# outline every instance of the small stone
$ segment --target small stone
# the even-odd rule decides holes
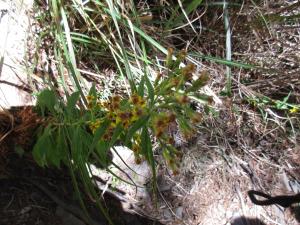
[[[183,217],[183,207],[181,206],[179,207],[177,207],[175,211],[176,216],[180,219],[184,218]]]
[[[163,211],[163,215],[165,219],[170,220],[172,219],[172,214],[169,209],[164,209]]]
[[[33,209],[29,206],[25,207],[20,211],[20,214],[27,214],[28,213]]]

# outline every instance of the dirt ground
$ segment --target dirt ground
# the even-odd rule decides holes
[[[72,183],[67,168],[61,167],[60,170],[52,168],[40,168],[33,160],[31,156],[26,154],[21,158],[16,153],[7,154],[7,158],[1,159],[5,164],[1,171],[0,186],[0,225],[18,225],[41,224],[46,225],[50,224],[71,225],[83,225],[88,221],[80,206],[78,199],[74,193]],[[137,225],[141,224],[150,225],[154,224],[159,225],[160,223],[151,219],[145,215],[138,214],[129,200],[125,197],[123,191],[116,195],[108,188],[98,195],[101,196],[101,203],[109,214],[111,219],[115,224],[126,225]],[[82,198],[90,217],[90,223],[96,225],[108,225],[109,223],[96,205],[94,200],[89,196],[82,194]],[[84,193],[83,185],[79,183],[79,189]],[[127,204],[127,209],[121,206]]]

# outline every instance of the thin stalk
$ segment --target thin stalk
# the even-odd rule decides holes
[[[226,1],[227,0],[224,0],[224,21],[226,36],[226,59],[227,61],[231,61],[232,52],[231,49],[231,33],[229,17],[228,9],[228,5]],[[231,95],[231,68],[228,66],[226,66],[226,86],[225,90],[227,95]]]

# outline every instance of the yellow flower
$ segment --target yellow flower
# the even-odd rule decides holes
[[[112,97],[112,102],[116,102],[120,103],[121,99],[121,96],[117,95],[116,95]]]
[[[170,118],[171,120],[173,119],[173,115],[170,114],[168,115],[164,113],[160,114],[153,119],[152,124],[155,136],[159,138],[160,137],[161,137],[168,126],[169,122],[170,124]]]
[[[90,102],[88,102],[88,106],[87,107],[88,109],[92,109],[93,108],[93,104]]]
[[[170,86],[168,87],[172,88],[173,87],[177,87],[180,83],[180,79],[177,77],[173,78],[170,80]]]
[[[161,128],[153,130],[155,131],[155,135],[158,139],[159,138],[163,135],[164,131],[165,130],[163,130]]]
[[[139,105],[144,108],[146,105],[146,100],[141,97],[140,98]]]
[[[203,114],[197,112],[193,113],[193,115],[191,117],[191,121],[194,123],[200,123],[202,120],[202,115]]]
[[[172,58],[174,51],[172,48],[168,48],[168,51],[166,59],[166,66],[169,67],[170,67],[172,62]]]
[[[135,144],[134,144],[132,148],[132,151],[135,153],[139,153],[140,151],[141,150],[139,145]]]
[[[114,128],[113,127],[109,127],[105,132],[105,133],[102,138],[104,141],[110,141],[111,138],[113,134],[114,130]]]
[[[294,107],[290,109],[289,112],[292,113],[297,113],[299,110],[299,108],[295,106],[292,106]]]
[[[114,121],[115,123],[116,119],[116,114],[113,112],[108,112],[107,117],[110,121]]]
[[[139,95],[135,94],[132,94],[130,98],[130,100],[133,105],[137,105],[139,101]]]
[[[177,56],[177,61],[178,59],[181,63],[186,57],[187,53],[187,51],[183,49],[183,50],[180,51]]]
[[[154,122],[154,127],[158,129],[160,128],[163,129],[166,127],[166,122],[164,117],[160,116],[156,118]]]
[[[144,113],[144,112],[143,108],[136,107],[133,109],[133,113],[132,113],[133,115],[131,119],[132,122],[138,120]]]
[[[145,99],[144,99],[140,96],[135,93],[136,94],[131,95],[130,100],[131,103],[135,106],[145,107],[146,103]]]
[[[87,97],[86,97],[88,102],[92,102],[95,98],[95,96],[91,95],[87,95]]]
[[[89,127],[92,132],[92,133],[96,133],[94,132],[99,128],[101,124],[101,120],[99,119],[97,119],[97,120],[93,122],[89,122]]]
[[[88,109],[94,108],[93,107],[95,102],[94,99],[95,101],[95,96],[91,95],[87,95],[86,99],[87,97],[87,101],[88,105],[87,104]]]
[[[168,137],[167,139],[167,143],[171,145],[175,145],[175,141],[173,137]]]
[[[195,71],[195,65],[193,64],[188,64],[187,66],[181,69],[181,72],[183,76],[185,81],[191,80],[193,76],[193,74]]]
[[[141,164],[142,160],[140,156],[137,154],[133,155],[135,156],[135,163],[137,164]]]
[[[188,96],[184,95],[178,95],[177,94],[176,99],[178,102],[178,103],[183,104],[189,103],[189,99]]]
[[[106,109],[106,110],[110,110],[110,102],[108,101],[100,101],[98,104],[102,107]]]
[[[130,126],[130,121],[127,120],[122,122],[122,126],[126,129]]]
[[[110,105],[112,110],[116,110],[119,109],[121,100],[121,96],[117,95],[116,95],[112,97],[111,100]]]
[[[112,110],[116,110],[119,109],[120,105],[120,103],[118,102],[112,102],[111,104],[111,108]]]
[[[157,84],[159,82],[163,75],[162,73],[158,72],[156,76],[155,82],[153,83]]]
[[[133,113],[132,112],[124,111],[118,111],[116,114],[116,124],[123,124],[121,125],[125,128],[128,128],[131,124],[132,119],[133,115]]]

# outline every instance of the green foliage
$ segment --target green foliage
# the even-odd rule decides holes
[[[186,139],[191,138],[196,128],[197,123],[201,122],[202,114],[190,108],[190,104],[197,102],[203,104],[212,103],[211,97],[197,91],[207,84],[209,77],[207,71],[196,75],[195,66],[190,64],[184,67],[184,63],[188,60],[186,52],[182,51],[174,55],[172,50],[168,50],[144,31],[137,10],[133,7],[128,15],[124,16],[124,12],[120,5],[110,0],[103,1],[95,0],[83,3],[73,0],[69,1],[51,0],[49,4],[49,12],[50,35],[53,40],[53,46],[54,58],[61,83],[66,94],[66,101],[56,95],[55,91],[46,89],[38,95],[37,110],[46,118],[44,126],[40,128],[39,138],[33,150],[33,155],[38,164],[42,166],[53,166],[60,167],[62,163],[68,166],[72,175],[72,180],[79,196],[78,185],[79,179],[85,186],[86,193],[97,199],[89,174],[88,164],[94,163],[104,168],[108,167],[111,162],[108,156],[115,144],[128,146],[132,150],[138,163],[145,159],[151,167],[155,179],[156,166],[153,151],[153,143],[157,142],[162,150],[164,159],[175,175],[178,171],[181,154],[173,145],[175,141],[168,131],[171,126],[178,127]],[[98,61],[109,62],[130,87],[124,96],[105,96],[97,91],[94,85],[88,92],[82,79],[81,74],[77,67],[79,62],[89,60],[93,67],[98,69]],[[201,5],[203,1],[194,0],[190,2],[185,1],[180,12],[179,7],[173,13],[176,24],[185,23],[187,18],[197,7]],[[167,55],[164,71],[156,77],[154,83],[148,71],[149,67],[162,67],[147,55],[153,50],[157,50]],[[65,80],[65,76],[69,76],[76,91],[72,94]],[[222,63],[234,66],[241,66],[237,63],[222,61]],[[104,213],[103,207],[99,206]]]
[[[137,86],[138,92],[133,91],[129,97],[124,97],[116,95],[111,97],[105,101],[102,100],[101,93],[96,93],[94,88],[87,97],[88,101],[89,112],[93,115],[91,120],[87,122],[92,133],[97,136],[92,145],[93,146],[98,138],[104,146],[101,151],[106,151],[117,143],[122,144],[133,150],[137,164],[142,160],[146,160],[155,168],[151,144],[151,137],[155,137],[162,147],[167,147],[175,143],[173,138],[168,132],[168,127],[172,125],[178,126],[182,133],[187,139],[191,137],[197,123],[201,122],[202,116],[201,114],[191,109],[190,105],[194,99],[205,104],[213,102],[211,97],[203,94],[199,94],[198,90],[207,84],[209,77],[207,72],[202,73],[196,78],[192,78],[195,72],[195,68],[191,63],[183,68],[179,66],[185,58],[185,52],[179,52],[176,56],[177,60],[172,60],[173,57],[171,49],[166,61],[167,68],[164,74],[158,74],[153,85],[146,74],[142,78]],[[177,150],[174,150],[169,154],[176,159]],[[174,169],[174,173],[177,173],[178,165],[169,167]],[[98,137],[98,130],[101,130],[101,137]],[[105,123],[106,130],[102,130]]]
[[[138,85],[140,95],[134,91],[129,97],[115,95],[103,102],[101,94],[96,91],[93,85],[87,97],[87,109],[79,109],[77,106],[80,101],[80,92],[75,92],[68,97],[66,103],[55,95],[54,91],[46,89],[38,95],[37,108],[47,119],[46,126],[41,128],[39,137],[33,151],[33,155],[38,164],[42,166],[55,166],[60,167],[61,163],[68,165],[70,160],[74,160],[74,168],[81,168],[77,165],[97,160],[102,167],[107,167],[109,163],[107,159],[108,153],[116,143],[125,145],[133,150],[137,164],[142,160],[147,160],[155,175],[155,166],[151,140],[155,137],[162,147],[167,149],[168,155],[174,158],[178,157],[178,151],[170,147],[174,144],[173,138],[168,132],[168,126],[176,124],[187,139],[191,137],[196,123],[201,122],[202,115],[190,108],[189,104],[195,99],[199,99],[203,102],[211,102],[211,97],[196,92],[208,82],[209,77],[206,72],[193,79],[195,68],[190,64],[182,68],[178,65],[185,59],[185,52],[179,52],[176,60],[169,60],[166,72],[158,75],[153,85],[145,74]],[[180,160],[172,160],[170,167],[177,173],[178,165],[173,163]]]
[[[184,6],[180,4],[174,8],[174,9],[167,24],[166,23],[166,28],[169,29],[177,26],[182,24],[186,18],[186,17],[198,7],[202,4],[203,0],[194,0],[190,1],[183,1],[184,5]],[[181,13],[178,12],[181,7]]]
[[[58,106],[58,102],[54,92],[51,90],[46,89],[38,95],[37,102],[41,111],[42,115],[45,116],[46,110],[50,111],[52,114],[56,114],[57,112],[56,107]]]
[[[266,114],[264,112],[266,108],[271,108],[285,112],[285,114],[294,114],[299,112],[300,110],[300,105],[299,105],[288,103],[288,99],[289,99],[291,93],[285,97],[281,100],[275,100],[270,98],[266,96],[259,96],[261,97],[256,96],[251,98],[248,98],[248,102],[255,107],[259,109],[262,114]]]
[[[78,184],[77,180],[80,176],[82,183],[86,184],[86,191],[94,197],[97,198],[92,182],[89,176],[88,177],[89,172],[86,164],[94,162],[97,158],[100,165],[107,166],[107,153],[109,146],[102,145],[99,140],[104,134],[108,124],[104,122],[102,126],[93,134],[90,130],[89,132],[87,121],[92,120],[92,113],[86,110],[82,110],[77,107],[80,100],[80,92],[73,92],[67,99],[66,103],[61,99],[56,96],[54,91],[46,89],[39,94],[36,109],[43,116],[46,118],[44,126],[40,128],[39,136],[32,153],[35,160],[41,167],[50,166],[57,166],[59,169],[62,163],[69,167],[74,177],[72,179],[76,190],[78,190]],[[107,220],[112,224],[110,219],[103,207],[100,204],[99,207],[106,216]],[[85,208],[82,200],[80,200],[82,207]],[[81,194],[77,191],[78,197],[81,198]]]

